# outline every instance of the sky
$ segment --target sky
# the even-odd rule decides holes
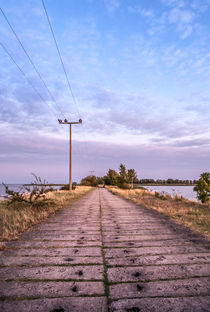
[[[68,183],[69,131],[68,126],[58,124],[58,118],[76,121],[81,117],[84,123],[72,126],[73,142],[73,180],[78,181],[83,177],[93,173],[98,176],[104,176],[109,168],[118,170],[120,163],[136,170],[139,178],[162,178],[197,179],[201,173],[210,170],[210,0],[48,0],[44,1],[74,95],[74,101],[66,81],[41,0],[0,0],[0,6],[17,34],[48,88],[49,93],[32,66],[0,10],[0,180],[6,183],[26,183],[32,180],[32,172],[52,183]],[[6,51],[11,55],[15,63],[11,59]]]

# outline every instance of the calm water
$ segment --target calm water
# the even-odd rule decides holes
[[[14,191],[18,191],[20,189],[22,185],[20,184],[8,184],[9,188],[10,189]],[[5,187],[1,184],[0,185],[0,196],[4,196],[6,195],[5,191]]]
[[[178,195],[191,200],[197,200],[196,194],[197,193],[193,191],[194,186],[143,186],[149,190],[156,191],[159,193],[161,193],[163,192],[168,194],[172,196]]]

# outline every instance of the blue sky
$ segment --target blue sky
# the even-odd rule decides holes
[[[198,178],[201,173],[210,169],[210,0],[61,0],[44,0],[57,39],[76,101],[75,105],[68,89],[42,5],[41,0],[0,0],[0,5],[23,43],[25,48],[44,79],[56,102],[52,101],[0,12],[0,41],[7,49],[41,95],[41,100],[0,45],[0,177],[5,183],[30,182],[30,173],[34,172],[51,182],[68,182],[68,130],[66,126],[58,124],[57,118],[66,118],[70,120],[77,120],[82,117],[83,125],[73,126],[73,179],[77,181],[94,170],[96,175],[104,175],[109,168],[117,169],[122,161],[129,168],[136,168],[139,178]]]

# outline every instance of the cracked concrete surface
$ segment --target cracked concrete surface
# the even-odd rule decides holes
[[[0,311],[13,312],[26,312],[30,311],[49,312],[88,311],[94,312],[117,311],[127,312],[150,311],[210,311],[210,261],[209,240],[195,234],[165,217],[158,214],[141,206],[118,197],[103,189],[97,189],[76,202],[66,209],[58,212],[43,223],[35,226],[29,231],[21,234],[18,240],[6,243],[5,249],[0,252]]]

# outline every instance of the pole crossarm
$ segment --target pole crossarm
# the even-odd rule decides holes
[[[80,120],[77,122],[71,122],[65,119],[63,122],[61,119],[58,119],[59,124],[71,124],[69,125],[74,124],[81,124],[82,123],[82,119],[78,119]]]
[[[72,191],[72,135],[71,126],[74,124],[82,124],[82,119],[78,119],[80,120],[77,122],[71,122],[66,119],[64,119],[64,121],[60,119],[58,119],[59,124],[68,124],[69,126],[70,133],[69,134],[69,142],[70,140],[69,147],[69,191]]]

